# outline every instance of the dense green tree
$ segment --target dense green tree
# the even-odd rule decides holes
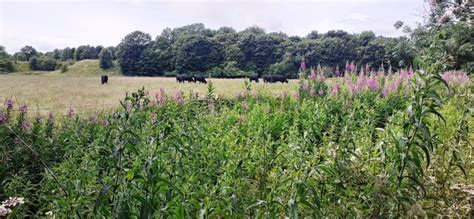
[[[39,54],[36,49],[31,46],[28,46],[28,45],[21,48],[21,52],[25,55],[26,60],[31,60],[29,59],[35,56],[39,55]]]
[[[128,75],[140,75],[142,67],[140,64],[141,59],[145,49],[150,45],[151,41],[151,37],[149,34],[139,31],[135,31],[125,36],[125,37],[118,46],[118,62],[123,74]]]
[[[83,46],[79,46],[75,51],[74,55],[76,60],[78,61],[86,59],[97,59],[99,58],[98,55],[100,51],[104,47],[100,46],[96,47],[88,45],[81,45]]]
[[[50,57],[46,56],[42,56],[38,57],[39,56],[34,56],[29,60],[30,69],[36,71],[53,71],[56,69],[57,65],[57,61],[54,59]]]
[[[186,73],[191,72],[204,73],[212,68],[220,65],[224,59],[224,54],[220,44],[216,41],[212,39],[197,35],[189,37],[185,43],[180,46],[176,55],[176,70],[180,73]]]
[[[73,60],[74,58],[75,48],[71,48],[67,47],[62,50],[61,49],[61,53],[60,56],[62,61],[64,61]]]
[[[99,55],[99,64],[102,69],[107,69],[113,67],[113,56],[112,51],[106,48],[105,49],[101,49],[101,51]]]
[[[253,73],[264,74],[283,74],[293,78],[297,77],[299,61],[304,58],[309,67],[315,67],[319,64],[328,69],[333,69],[337,66],[343,67],[347,61],[354,61],[358,66],[367,65],[377,69],[382,63],[387,67],[391,64],[394,69],[405,68],[411,65],[415,52],[430,45],[432,41],[429,37],[431,29],[426,27],[413,30],[427,35],[415,34],[409,38],[396,38],[377,36],[370,31],[353,34],[340,30],[329,31],[321,34],[314,30],[305,37],[289,36],[281,32],[266,33],[264,29],[254,26],[239,32],[230,27],[222,27],[216,30],[208,29],[201,22],[173,29],[167,28],[152,41],[150,35],[138,31],[128,34],[117,47],[108,47],[113,59],[117,59],[120,67],[125,75],[149,75],[154,76],[165,75],[169,76],[181,73],[196,73],[222,77],[236,77]],[[61,60],[70,60],[75,56],[77,60],[88,59],[97,59],[99,51],[103,50],[102,46],[93,47],[85,44],[75,49],[66,48],[60,51]],[[453,60],[465,61],[470,59],[468,46],[460,46],[467,41],[456,36],[459,46],[455,46],[452,50],[459,49]],[[57,57],[55,50],[47,54],[53,57]],[[398,28],[404,28],[401,21]]]
[[[244,32],[240,38],[238,44],[240,50],[244,56],[243,61],[239,65],[240,68],[246,71],[252,71],[257,72],[260,76],[269,70],[270,65],[278,61],[282,58],[284,52],[281,45],[284,40],[282,37],[263,34],[255,34],[255,31],[248,32]]]
[[[0,45],[0,73],[4,73],[13,72],[14,70],[13,60],[12,59],[10,55],[6,52],[5,47]]]
[[[14,57],[17,61],[28,61],[27,57],[26,56],[23,52],[19,51],[21,52],[17,52],[13,55]]]

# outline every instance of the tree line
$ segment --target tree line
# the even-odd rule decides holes
[[[368,66],[375,70],[382,67],[396,69],[409,67],[418,53],[428,48],[432,42],[433,30],[420,26],[415,29],[404,28],[407,36],[399,37],[376,36],[371,30],[353,34],[341,30],[337,30],[320,33],[313,31],[304,37],[294,36],[289,36],[281,32],[274,32],[268,33],[262,28],[255,26],[250,27],[242,31],[237,31],[230,27],[222,27],[216,30],[206,28],[202,23],[198,23],[172,29],[167,27],[154,40],[150,34],[139,31],[135,31],[126,35],[118,45],[109,47],[84,45],[76,48],[70,48],[58,49],[42,54],[30,46],[25,46],[11,58],[20,61],[30,61],[30,69],[35,70],[52,70],[62,67],[58,63],[62,61],[77,61],[85,59],[99,59],[101,67],[105,69],[113,66],[115,60],[124,75],[137,76],[172,76],[180,74],[201,75],[216,77],[241,77],[256,73],[260,76],[264,74],[275,74],[284,75],[295,79],[302,59],[307,63],[308,67],[323,66],[323,71],[330,75],[337,68],[343,68],[347,62],[353,62],[359,66]],[[469,54],[469,50],[459,48],[471,48],[474,44],[472,40],[473,32],[472,26],[457,24],[441,26],[435,31],[445,33],[445,38],[452,38],[456,40],[445,48],[448,53],[452,55],[454,64],[450,68],[455,69],[470,67],[472,58]],[[403,23],[397,22],[395,28],[403,28]]]

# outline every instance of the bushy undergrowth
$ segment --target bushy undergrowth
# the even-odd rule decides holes
[[[466,217],[469,213],[469,188],[473,185],[472,116],[472,86],[468,79],[458,80],[457,72],[442,78],[450,83],[449,89],[443,86],[440,79],[408,71],[400,75],[387,77],[372,75],[346,73],[345,79],[339,79],[328,82],[315,71],[308,75],[302,74],[299,92],[290,95],[286,93],[278,97],[266,96],[253,92],[249,84],[233,99],[219,99],[213,93],[211,82],[207,96],[201,97],[194,93],[184,97],[181,91],[170,97],[162,90],[152,93],[141,90],[126,97],[122,102],[122,108],[114,113],[87,118],[75,117],[71,111],[66,118],[43,118],[27,119],[27,106],[14,115],[11,111],[12,103],[7,103],[0,115],[0,182],[0,201],[10,196],[25,197],[25,204],[13,211],[9,216],[16,217],[28,216],[71,217],[156,218],[171,217],[175,218],[266,217],[384,217],[444,215]]]

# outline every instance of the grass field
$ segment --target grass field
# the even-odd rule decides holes
[[[100,85],[100,76],[96,74],[88,74],[85,72],[78,74],[73,74],[53,72],[33,75],[16,74],[0,75],[0,101],[2,104],[7,99],[12,98],[17,106],[20,104],[27,104],[32,112],[35,111],[45,114],[51,111],[58,114],[64,114],[69,107],[73,107],[76,112],[83,113],[99,112],[103,110],[111,109],[119,106],[119,101],[123,99],[126,93],[130,93],[144,87],[153,94],[163,87],[168,94],[173,95],[179,90],[183,91],[186,96],[193,92],[197,92],[201,95],[205,95],[207,91],[207,85],[194,83],[177,83],[174,78],[151,77],[136,77],[114,76],[109,77],[109,84],[105,85]],[[214,83],[216,94],[224,96],[232,96],[244,90],[244,79],[207,79]],[[296,91],[297,81],[291,81],[287,84],[264,84],[261,82],[257,84],[252,84],[252,88],[256,91],[271,94],[278,94],[287,91],[291,92]]]

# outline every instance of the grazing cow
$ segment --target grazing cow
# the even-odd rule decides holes
[[[108,82],[108,76],[106,75],[101,75],[101,84],[107,84]]]
[[[257,84],[259,81],[259,79],[258,74],[253,74],[249,76],[249,78],[250,82],[255,81]]]
[[[207,84],[207,82],[204,76],[198,75],[196,76],[194,76],[194,81],[197,82],[198,82],[202,83]]]
[[[263,78],[264,83],[271,83],[272,81],[272,76],[268,75],[265,75],[261,78]]]
[[[287,83],[289,82],[287,77],[283,75],[275,75],[273,76],[272,77],[272,83],[280,82],[283,83]]]
[[[284,83],[288,83],[288,80],[286,76],[282,75],[265,75],[262,77],[265,83],[274,83],[279,82]]]
[[[186,81],[191,82],[195,82],[193,77],[185,74],[181,74],[183,75],[177,75],[176,78],[177,82],[181,83]]]

